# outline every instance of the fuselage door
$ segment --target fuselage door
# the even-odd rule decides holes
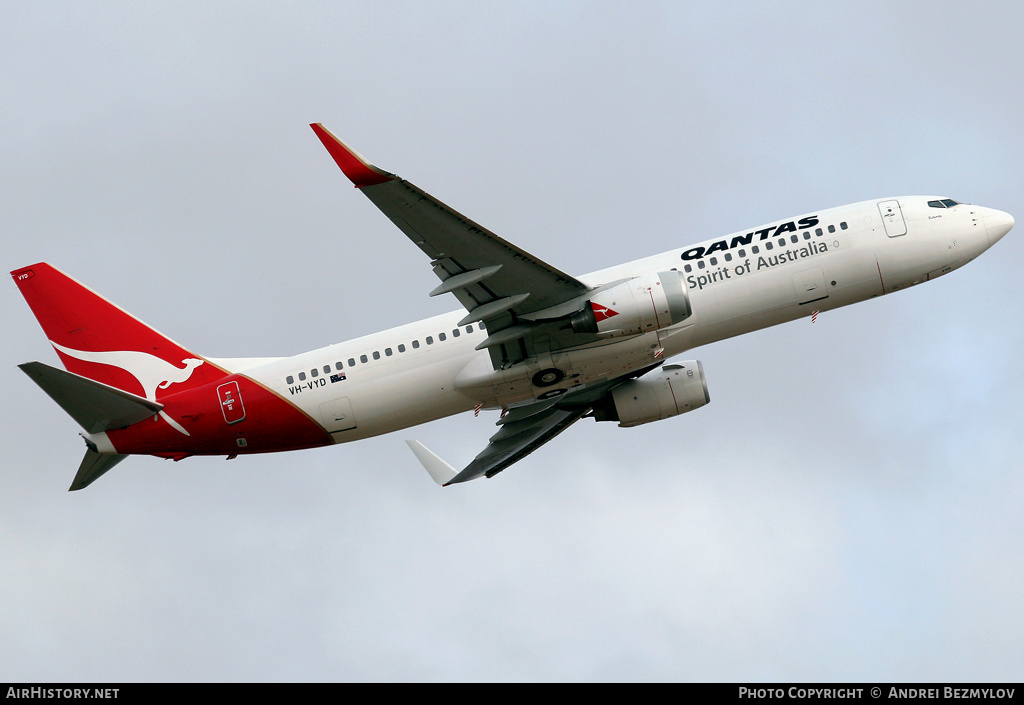
[[[895,237],[907,234],[907,227],[898,200],[887,200],[878,203],[878,207],[886,232],[889,237]]]
[[[356,427],[356,422],[349,397],[342,397],[320,405],[320,410],[325,428],[330,433],[351,429]]]
[[[828,298],[829,294],[826,288],[823,273],[820,268],[812,268],[793,275],[794,284],[797,295],[797,303],[801,305],[823,300]]]
[[[241,397],[239,385],[237,381],[232,381],[227,383],[219,385],[217,388],[218,399],[221,407],[225,422],[229,425],[237,423],[245,419],[245,412]]]

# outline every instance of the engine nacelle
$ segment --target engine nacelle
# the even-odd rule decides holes
[[[584,305],[583,309],[572,315],[570,321],[574,332],[598,334],[613,337],[634,335],[662,329],[686,319],[692,313],[685,283],[681,273],[674,271],[654,273],[635,278],[598,293]]]
[[[685,361],[678,364],[666,365],[637,379],[631,380],[613,389],[610,395],[594,408],[595,419],[599,421],[619,421],[620,427],[632,427],[682,414],[705,405],[710,399],[702,366],[699,361]]]

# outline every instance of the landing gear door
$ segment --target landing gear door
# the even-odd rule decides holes
[[[886,233],[890,238],[905,235],[907,232],[907,228],[898,200],[888,200],[879,202],[878,207],[884,226]]]

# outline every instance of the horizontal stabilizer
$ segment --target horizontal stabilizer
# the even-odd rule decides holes
[[[128,426],[158,414],[164,405],[93,380],[37,362],[30,362],[18,366],[32,379],[88,433],[97,433]]]
[[[73,491],[82,489],[90,484],[122,460],[128,456],[117,454],[105,454],[99,453],[89,448],[68,491]]]

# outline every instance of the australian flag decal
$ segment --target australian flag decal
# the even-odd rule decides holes
[[[343,381],[347,378],[344,372],[340,372],[331,375],[330,380],[332,383]]]

